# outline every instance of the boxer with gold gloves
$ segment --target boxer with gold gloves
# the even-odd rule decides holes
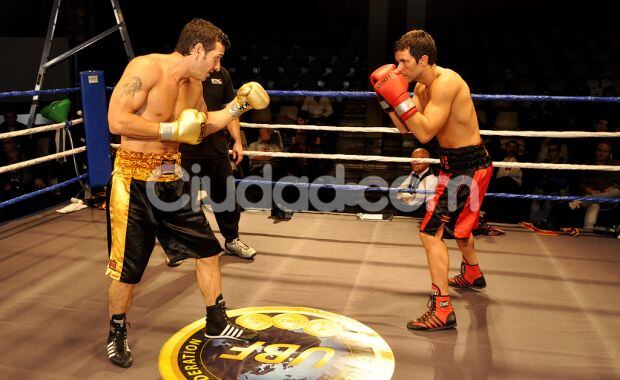
[[[228,106],[220,111],[208,112],[203,96],[202,83],[212,71],[219,70],[220,61],[230,44],[226,34],[209,22],[201,19],[194,19],[185,25],[179,37],[175,51],[169,54],[152,54],[136,57],[127,66],[110,99],[108,118],[111,133],[121,135],[121,146],[117,153],[108,193],[108,237],[109,259],[106,274],[112,279],[109,289],[110,330],[106,347],[109,359],[119,367],[130,367],[133,361],[127,341],[126,317],[134,286],[140,282],[157,238],[167,254],[176,257],[195,259],[198,286],[207,307],[205,337],[251,341],[258,339],[257,332],[240,327],[227,317],[221,290],[219,254],[222,250],[202,211],[192,209],[181,174],[179,143],[198,144],[204,137],[221,129],[248,110],[266,108],[269,104],[269,97],[260,84],[253,82],[243,85]]]

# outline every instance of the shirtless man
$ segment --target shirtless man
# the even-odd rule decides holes
[[[112,279],[109,289],[110,330],[107,345],[109,360],[121,367],[129,367],[132,363],[132,357],[127,341],[126,316],[135,284],[140,282],[157,238],[169,256],[196,259],[197,282],[206,306],[206,325],[204,333],[207,338],[221,338],[251,341],[259,338],[255,331],[242,328],[228,319],[221,291],[219,256],[221,248],[201,210],[192,210],[190,202],[178,202],[188,189],[181,177],[179,143],[198,144],[202,138],[223,128],[247,110],[267,108],[270,99],[260,84],[253,82],[243,85],[233,100],[222,110],[208,113],[203,96],[202,81],[220,67],[220,61],[230,44],[226,35],[211,23],[201,19],[194,19],[183,27],[174,52],[167,54],[153,54],[136,57],[127,66],[111,97],[108,118],[111,133],[121,135],[121,146],[117,153],[109,189],[108,226],[109,260],[106,274]],[[175,202],[182,203],[171,211],[158,206],[164,202],[169,205]]]
[[[440,172],[434,199],[421,224],[420,235],[426,251],[432,282],[429,310],[419,318],[411,321],[407,324],[408,329],[425,331],[452,328],[456,326],[456,319],[448,292],[448,286],[463,288],[483,288],[487,285],[479,268],[473,240],[472,231],[478,224],[479,210],[492,175],[492,162],[481,140],[476,114],[468,85],[456,72],[436,65],[436,49],[434,41],[428,33],[422,30],[412,30],[401,37],[395,44],[395,58],[399,67],[391,64],[382,66],[371,74],[370,80],[383,107],[401,133],[412,133],[420,142],[426,143],[436,136],[440,145]],[[447,237],[454,237],[462,254],[461,274],[448,280],[449,258],[447,248],[443,240],[445,231]],[[413,99],[409,97],[408,88],[409,82],[416,82]]]

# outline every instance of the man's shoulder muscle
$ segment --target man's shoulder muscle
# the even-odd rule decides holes
[[[155,54],[151,54],[149,55],[137,56],[130,61],[125,70],[125,74],[129,73],[133,75],[139,75],[144,78],[148,78],[156,80],[161,76],[162,69],[162,65],[161,60],[157,58]]]

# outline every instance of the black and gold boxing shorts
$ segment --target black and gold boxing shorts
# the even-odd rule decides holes
[[[189,199],[188,188],[182,178],[180,161],[181,155],[177,152],[158,154],[118,150],[108,191],[109,195],[107,214],[109,260],[106,275],[123,283],[136,284],[140,281],[148,262],[157,238],[168,256],[178,260],[186,258],[202,258],[214,256],[221,252],[221,246],[215,237],[205,216],[200,208],[192,209],[191,202],[181,200]]]

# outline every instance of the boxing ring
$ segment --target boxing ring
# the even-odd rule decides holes
[[[406,329],[405,323],[424,309],[430,280],[424,249],[417,234],[419,219],[397,216],[388,221],[360,220],[355,214],[299,212],[287,223],[272,223],[266,210],[248,210],[241,216],[240,233],[259,253],[253,262],[225,255],[221,259],[223,291],[231,309],[254,306],[284,305],[315,308],[352,318],[375,330],[392,348],[394,365],[393,379],[514,378],[620,378],[620,306],[615,295],[620,289],[619,241],[583,231],[579,236],[542,236],[516,225],[501,225],[505,236],[477,236],[476,247],[489,286],[483,291],[450,291],[458,321],[458,329],[415,334]],[[132,325],[129,337],[135,364],[127,370],[110,365],[104,347],[107,322],[107,288],[110,281],[104,274],[107,261],[106,212],[92,207],[69,214],[59,214],[50,209],[0,226],[0,261],[4,270],[0,274],[0,324],[2,331],[0,365],[1,378],[72,379],[109,379],[160,378],[157,360],[163,345],[175,331],[204,315],[202,299],[195,283],[194,264],[187,262],[176,268],[167,267],[161,246],[156,247],[141,285],[136,289],[128,319]],[[84,123],[87,130],[87,155],[92,140],[107,139],[84,105]],[[99,183],[110,173],[91,172],[101,164],[90,159],[89,172],[75,178]],[[451,273],[458,273],[460,258],[455,242],[448,240]],[[330,155],[331,159],[412,162],[413,158],[349,157]],[[613,202],[608,199],[542,196],[537,199]],[[619,170],[615,167],[594,168],[567,164],[562,170]],[[493,163],[526,168],[549,168],[537,163]],[[275,128],[327,128],[323,126],[271,126]],[[214,232],[219,232],[211,212],[206,213]],[[485,131],[515,135],[524,131]],[[300,154],[271,153],[275,156],[296,157]],[[96,145],[95,152],[104,153],[105,144]],[[89,138],[92,128],[101,134]],[[352,93],[357,97],[366,97],[368,93]],[[267,127],[243,123],[244,127]],[[501,194],[496,197],[526,197]],[[252,156],[266,152],[246,152]],[[605,136],[618,137],[616,132]]]

